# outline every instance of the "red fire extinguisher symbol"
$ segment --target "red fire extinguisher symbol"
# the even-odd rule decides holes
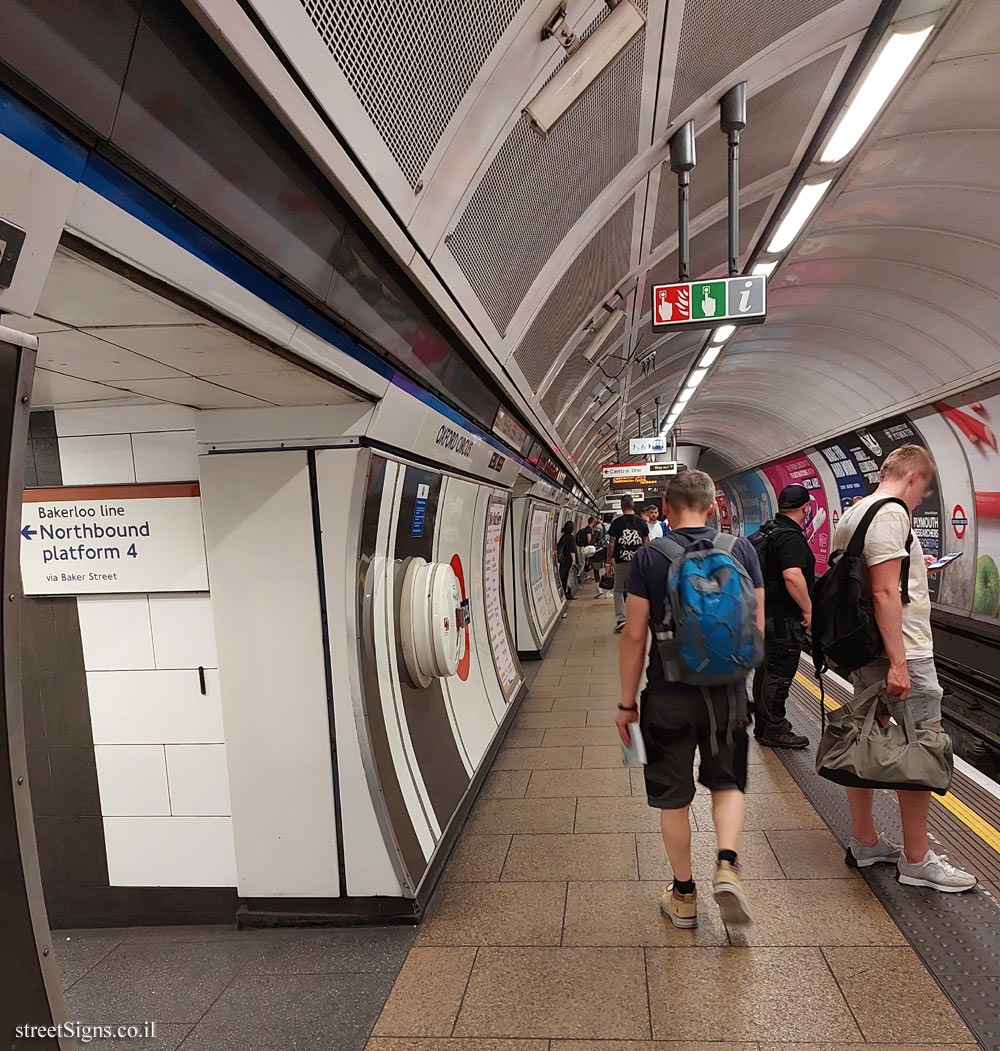
[[[691,308],[690,285],[658,286],[654,287],[654,324],[664,324],[690,320],[691,314]]]

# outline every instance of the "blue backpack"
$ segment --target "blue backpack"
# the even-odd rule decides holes
[[[756,597],[753,583],[745,568],[733,553],[736,537],[719,532],[712,542],[698,541],[686,548],[670,535],[652,540],[649,546],[669,561],[666,595],[666,615],[664,624],[654,626],[653,631],[667,680],[705,687],[743,682],[763,656],[763,640],[756,621]]]

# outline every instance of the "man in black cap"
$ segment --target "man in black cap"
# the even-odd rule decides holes
[[[793,484],[782,489],[778,499],[779,513],[750,539],[760,558],[765,584],[765,609],[766,619],[764,664],[755,671],[753,687],[755,715],[755,736],[759,744],[770,747],[806,748],[809,738],[795,733],[786,717],[786,703],[791,683],[796,673],[805,633],[810,628],[812,609],[812,595],[815,579],[815,559],[803,531],[811,508],[809,492],[803,485]]]

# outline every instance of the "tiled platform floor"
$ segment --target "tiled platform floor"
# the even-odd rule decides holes
[[[656,814],[645,803],[640,775],[622,768],[612,720],[617,699],[617,646],[610,600],[594,600],[592,587],[575,600],[489,777],[367,1047],[367,1051],[822,1051],[853,1047],[892,1051],[976,1045],[969,1032],[863,881],[844,865],[841,850],[775,755],[753,746],[742,861],[756,923],[726,930],[710,897],[714,847],[709,796],[699,795],[693,808],[695,874],[703,894],[697,931],[676,931],[657,909],[667,869]]]
[[[750,928],[726,930],[708,893],[715,849],[708,796],[699,794],[693,809],[695,869],[704,897],[697,931],[676,931],[657,910],[667,868],[655,813],[644,802],[641,775],[622,768],[612,720],[617,698],[617,645],[610,599],[594,600],[591,587],[575,602],[532,687],[454,853],[427,919],[420,928],[238,932],[226,927],[57,932],[54,937],[72,1019],[102,1023],[159,1021],[157,1040],[126,1042],[151,1051],[668,1051],[914,1051],[975,1046],[970,1034],[863,882],[843,864],[841,852],[777,757],[753,748],[742,861],[756,921]],[[95,1051],[127,1043],[99,1041],[83,1045]]]

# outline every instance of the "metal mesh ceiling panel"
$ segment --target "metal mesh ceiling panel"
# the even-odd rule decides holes
[[[815,60],[748,99],[747,106],[747,128],[742,136],[740,148],[740,186],[749,186],[773,172],[789,167],[794,160],[796,151],[831,81],[843,52],[839,50]],[[697,165],[691,177],[691,213],[694,217],[727,197],[727,153],[725,137],[714,124],[697,138]],[[676,230],[676,210],[675,177],[666,163],[661,168],[653,241],[655,247]]]
[[[670,119],[674,118],[735,69],[797,27],[838,4],[841,0],[769,0],[764,5],[757,0],[687,0],[678,43],[677,62],[670,108]]]
[[[570,397],[594,365],[583,358],[582,353],[586,348],[590,337],[585,335],[561,369],[541,402],[542,407],[551,420],[555,420],[565,407],[566,399]],[[620,342],[617,353],[621,353]]]
[[[498,330],[502,333],[542,267],[575,222],[637,152],[642,70],[645,36],[643,30],[544,140],[521,117],[490,165],[447,242],[452,253]]]
[[[629,268],[634,201],[631,196],[597,232],[566,271],[527,330],[513,356],[534,390],[538,388],[553,361],[577,328],[587,319],[602,296],[612,289]]]
[[[440,138],[484,62],[525,0],[492,0],[487,4],[448,3],[443,0],[426,0],[418,4],[387,0],[301,0],[302,5],[410,184],[414,188]]]

